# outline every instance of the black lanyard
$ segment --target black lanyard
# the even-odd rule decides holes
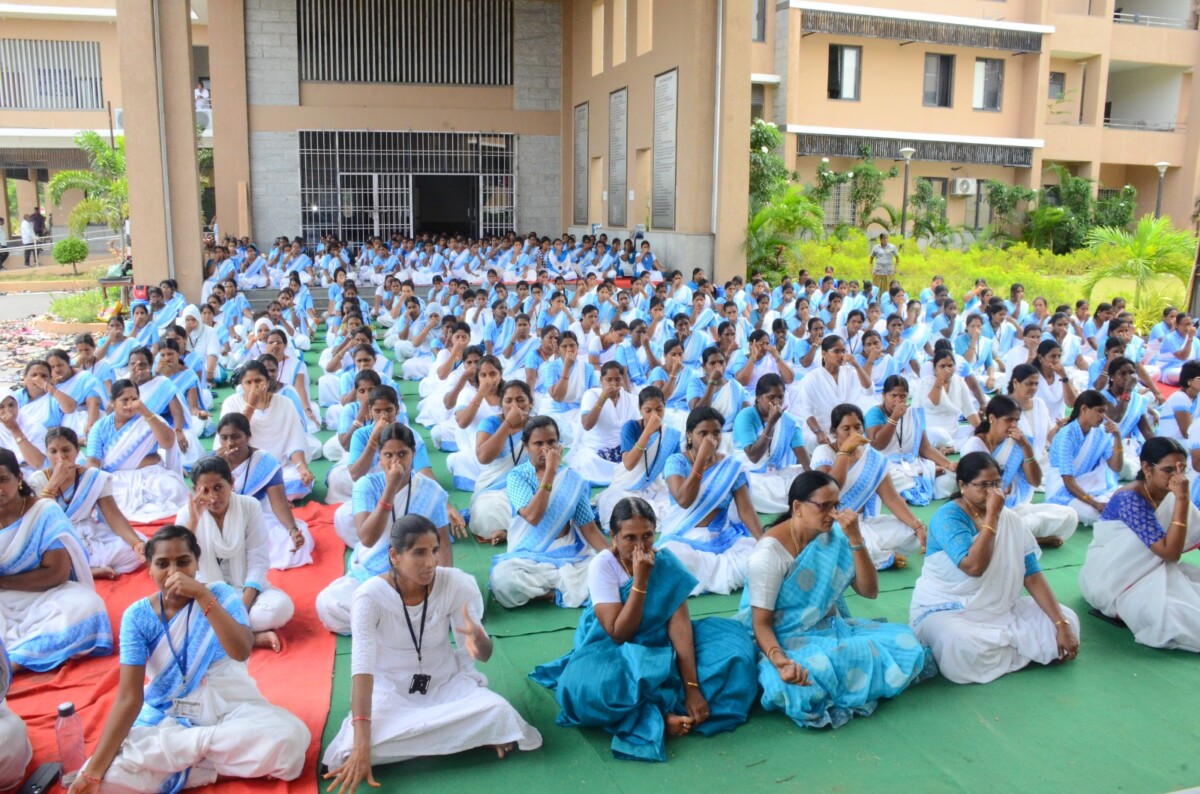
[[[409,481],[406,487],[407,489],[406,499],[404,512],[401,515],[401,517],[408,515],[411,502],[413,488],[412,475],[411,470],[409,473]],[[398,518],[394,510],[394,504],[390,509],[393,524]]]
[[[175,651],[171,638],[169,621],[166,616],[163,596],[160,591],[159,595],[160,609],[160,618],[163,624],[165,637],[170,651],[180,669],[181,675],[186,685],[188,672],[187,661],[190,632],[190,619],[195,600],[190,600],[185,618],[185,636],[181,654]]]
[[[519,460],[525,451],[525,442],[523,441],[519,450],[514,450],[514,446],[511,434],[507,440],[509,452],[514,468],[517,465]]]
[[[662,440],[661,436],[662,432],[661,429],[658,433],[660,437],[653,461],[648,461],[648,447],[643,453],[643,461],[645,468],[646,478],[649,482],[651,476],[650,471],[655,468],[662,451]],[[643,427],[644,430],[644,422]]]
[[[403,595],[396,576],[394,568],[391,576],[393,585],[401,599],[403,609],[409,633],[418,656],[418,664],[422,663],[422,653],[423,639],[428,608],[428,601],[431,588],[425,587],[425,595],[422,605],[422,611],[419,637],[414,628],[407,607],[403,599]]]

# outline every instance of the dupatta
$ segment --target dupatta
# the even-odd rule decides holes
[[[750,533],[742,523],[730,521],[727,512],[738,477],[743,475],[743,467],[738,461],[727,457],[718,461],[703,473],[700,491],[690,507],[682,508],[671,498],[671,507],[662,525],[663,531],[655,546],[661,549],[666,542],[676,542],[687,545],[699,551],[716,554],[723,553],[742,537],[749,537]],[[685,536],[713,511],[717,511],[717,515],[707,528],[716,535],[708,540],[689,539]]]
[[[540,521],[535,526],[516,512],[509,530],[509,552],[493,557],[492,567],[502,561],[513,559],[524,559],[551,564],[557,567],[581,562],[587,558],[587,545],[577,532],[570,542],[555,548],[551,548],[571,521],[578,503],[590,484],[571,468],[561,468],[556,475],[550,500]]]

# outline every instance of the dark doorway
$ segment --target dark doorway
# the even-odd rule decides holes
[[[414,209],[413,227],[416,233],[457,234],[473,237],[477,234],[478,176],[445,175],[414,175],[413,179]]]

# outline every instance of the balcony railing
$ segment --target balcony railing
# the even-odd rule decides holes
[[[1118,11],[1113,16],[1114,22],[1121,24],[1131,24],[1157,28],[1178,29],[1189,29],[1194,27],[1188,19],[1173,18]]]
[[[1167,132],[1181,132],[1185,130],[1185,124],[1176,122],[1121,119],[1108,118],[1103,121],[1106,128],[1144,131]]]

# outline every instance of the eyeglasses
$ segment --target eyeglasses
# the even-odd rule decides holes
[[[1172,466],[1167,465],[1149,464],[1152,468],[1172,474],[1187,474],[1187,468],[1186,464],[1179,464]]]
[[[805,502],[814,506],[820,513],[835,512],[840,511],[842,507],[840,501],[822,501],[804,500]]]
[[[1003,480],[995,480],[993,481],[980,481],[969,483],[968,484],[974,487],[976,487],[982,490],[990,490],[1004,487],[1003,486]]]

